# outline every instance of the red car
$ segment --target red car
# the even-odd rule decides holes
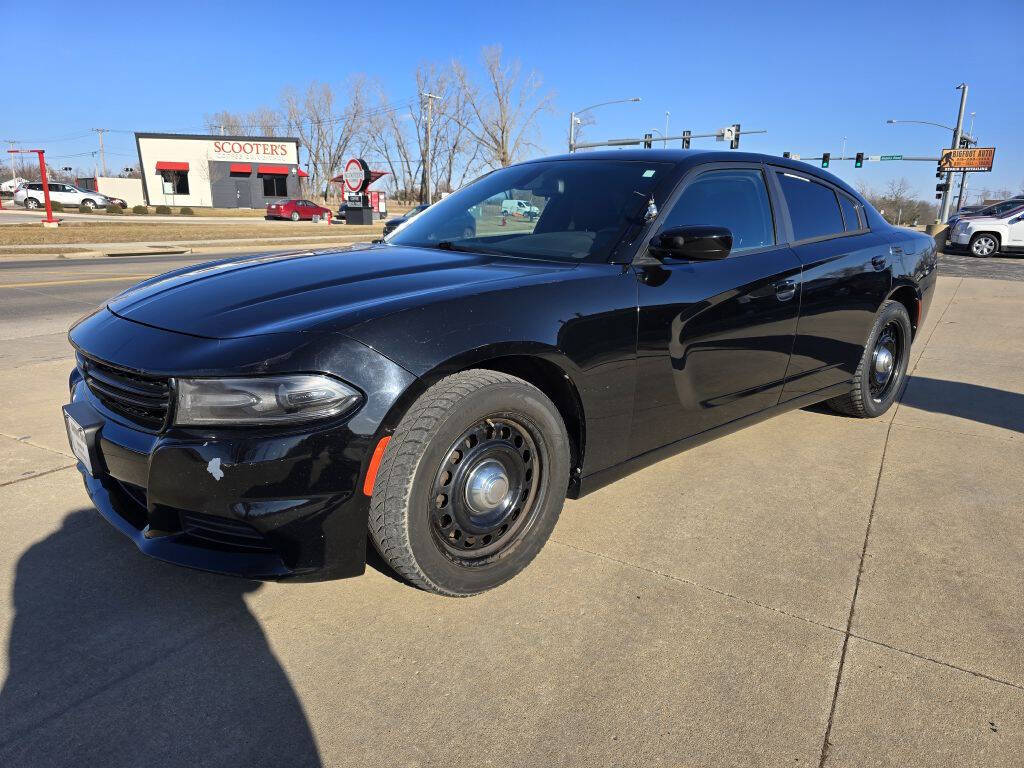
[[[293,221],[298,221],[303,219],[320,221],[319,220],[329,218],[330,210],[305,199],[291,199],[268,204],[266,210],[266,218],[272,218],[289,219]]]

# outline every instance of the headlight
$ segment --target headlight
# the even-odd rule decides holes
[[[336,379],[325,375],[300,374],[296,375],[240,378],[176,379],[177,403],[174,422],[179,425],[246,425],[291,423],[304,422],[336,416],[354,408],[361,399],[360,392]]]

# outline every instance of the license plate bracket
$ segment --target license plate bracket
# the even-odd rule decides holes
[[[99,448],[99,434],[104,421],[91,407],[84,403],[72,403],[62,407],[70,447],[74,455],[82,464],[89,475],[95,478],[103,472],[103,463]]]

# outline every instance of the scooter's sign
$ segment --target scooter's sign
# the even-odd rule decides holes
[[[371,176],[368,164],[361,158],[353,158],[347,161],[342,176],[346,190],[353,193],[363,193],[369,185]]]

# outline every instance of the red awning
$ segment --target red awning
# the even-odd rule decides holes
[[[243,173],[247,174],[251,173],[251,164],[236,163],[230,164],[230,173]]]
[[[289,166],[277,165],[259,165],[257,169],[258,174],[268,174],[287,175],[290,171]]]
[[[308,177],[308,173],[301,169],[297,169],[297,174],[299,178],[306,178]]]
[[[175,171],[189,171],[189,162],[158,161],[156,164],[156,170],[160,171],[164,170]]]

